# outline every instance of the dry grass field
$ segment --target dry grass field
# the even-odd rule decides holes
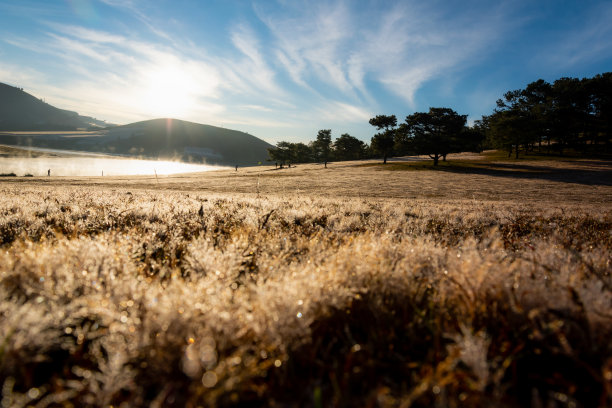
[[[593,160],[523,161],[451,162],[433,170],[424,163],[332,163],[327,170],[320,165],[303,165],[278,171],[268,166],[166,177],[12,178],[0,179],[0,373],[2,406],[302,406],[323,407],[498,406],[587,407],[612,405],[612,164]]]

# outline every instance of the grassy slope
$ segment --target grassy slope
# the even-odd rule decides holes
[[[118,153],[128,153],[134,147],[141,149],[143,155],[153,157],[162,157],[183,156],[185,147],[207,148],[222,156],[218,158],[208,158],[209,163],[216,162],[231,165],[255,165],[259,162],[265,161],[268,156],[267,149],[273,146],[254,136],[243,132],[207,125],[173,119],[156,119],[114,128],[109,130],[109,138],[113,139],[113,135],[132,130],[136,134],[130,138],[114,141],[106,141],[105,145],[115,147],[114,151]]]
[[[268,159],[268,149],[274,146],[258,138],[244,132],[174,119],[155,119],[111,128],[102,131],[63,135],[52,132],[42,132],[38,135],[16,134],[8,132],[0,135],[0,143],[17,146],[24,145],[60,149],[118,154],[150,158],[192,160],[198,162],[204,161],[210,164],[253,166]],[[198,149],[208,149],[212,155],[203,157],[198,154]],[[195,148],[195,153],[184,149]]]
[[[522,170],[506,175],[435,171],[403,172],[338,163],[326,170],[313,164],[285,170],[251,169],[162,178],[65,178],[0,180],[0,280],[2,284],[0,374],[3,381],[3,404],[14,405],[64,403],[102,405],[230,406],[241,402],[256,405],[334,406],[471,406],[544,404],[603,406],[612,404],[612,334],[610,256],[612,245],[612,188],[606,178],[607,163],[577,162],[563,164],[523,163],[548,170],[524,178]]]
[[[37,98],[17,88],[1,83],[0,84],[0,130],[74,130],[81,127],[89,127],[88,120],[93,118],[81,117],[75,112],[60,109],[48,104]]]

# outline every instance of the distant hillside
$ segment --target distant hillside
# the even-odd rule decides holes
[[[180,158],[187,161],[192,161],[233,165],[254,165],[268,157],[267,149],[274,146],[258,138],[244,132],[174,119],[155,119],[116,127],[108,130],[105,139],[105,147],[114,153],[143,155],[149,157],[167,157]]]
[[[107,153],[152,158],[170,158],[188,161],[230,165],[254,165],[267,159],[268,155],[267,149],[273,146],[262,140],[243,132],[174,119],[155,119],[116,127],[90,117],[82,116],[75,112],[60,109],[48,104],[18,88],[0,83],[0,144]],[[76,131],[97,130],[93,132],[47,134],[43,131]],[[17,131],[41,131],[36,134],[10,134]]]
[[[59,109],[25,92],[21,89],[0,82],[0,131],[53,130],[70,130],[100,128],[108,126],[105,122],[89,117],[80,115],[76,112]]]
[[[175,159],[186,161],[226,165],[255,165],[268,159],[268,150],[272,145],[252,135],[238,131],[174,119],[154,119],[92,132],[65,132],[22,134],[0,133],[0,144],[105,153],[148,158]]]

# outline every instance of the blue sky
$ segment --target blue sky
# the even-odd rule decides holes
[[[612,1],[476,1],[348,0],[344,1],[134,0],[0,0],[0,81],[20,87],[54,105],[118,124],[161,117],[172,117],[245,131],[270,142],[314,140],[318,129],[331,128],[333,138],[347,132],[367,142],[375,132],[367,120],[377,114],[396,114],[400,121],[415,111],[426,111],[431,106],[450,107],[474,120],[492,112],[495,102],[506,90],[517,89],[540,77],[551,82],[560,77],[586,77],[612,70]]]

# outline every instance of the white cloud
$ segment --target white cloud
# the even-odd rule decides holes
[[[81,41],[61,36],[49,32],[49,36],[54,40],[54,47],[56,52],[61,52],[65,57],[87,58],[92,59],[98,62],[105,63],[109,61],[109,58],[107,54],[97,51],[95,47]]]
[[[14,65],[0,59],[0,82],[6,83],[10,85],[24,88],[25,92],[31,93],[31,88],[45,78],[45,75],[35,69]]]
[[[6,43],[43,56],[43,60],[57,72],[65,70],[70,76],[34,82],[47,100],[58,102],[58,106],[117,122],[126,122],[150,118],[164,112],[197,122],[279,129],[311,125],[320,119],[329,124],[355,126],[362,122],[366,128],[372,112],[380,112],[389,93],[400,96],[408,105],[416,105],[416,92],[428,81],[472,63],[480,51],[504,35],[508,27],[494,6],[484,7],[477,13],[460,9],[452,16],[442,14],[435,5],[409,0],[382,7],[377,1],[355,3],[350,1],[287,3],[277,6],[256,6],[255,11],[260,21],[228,22],[229,32],[213,33],[222,44],[216,52],[197,45],[197,40],[168,34],[145,11],[150,4],[131,1],[101,0],[133,17],[120,23],[136,22],[137,27],[118,33],[74,25],[44,24],[45,37],[24,39],[15,35],[2,39]],[[388,93],[381,96],[380,88],[386,89]]]
[[[101,31],[95,30],[73,25],[70,25],[51,23],[46,24],[55,31],[71,37],[75,37],[82,41],[104,44],[120,44],[126,41],[126,37]]]
[[[373,5],[367,10],[358,10],[351,2],[340,2],[302,8],[286,7],[280,12],[275,10],[267,12],[261,7],[256,9],[259,17],[275,37],[275,52],[281,64],[295,83],[317,89],[316,81],[331,85],[349,99],[373,102],[367,81],[375,81],[412,104],[417,90],[427,81],[438,76],[447,69],[469,63],[478,52],[501,36],[508,24],[502,24],[495,8],[478,14],[467,11],[459,11],[453,16],[443,15],[433,6],[414,1],[398,3],[381,11]]]
[[[333,101],[325,104],[322,108],[318,109],[319,118],[329,121],[354,123],[367,123],[369,119],[373,116],[372,113],[365,108],[337,101]]]
[[[284,91],[275,83],[275,73],[270,67],[266,61],[264,56],[260,50],[261,47],[258,41],[255,32],[245,25],[240,25],[232,32],[231,37],[232,44],[246,57],[238,61],[232,61],[228,63],[231,69],[233,76],[239,76],[250,87],[275,95],[282,95]]]
[[[349,51],[344,48],[346,39],[351,36],[348,24],[350,23],[350,10],[343,3],[339,2],[333,5],[317,5],[305,10],[289,10],[294,16],[271,14],[266,14],[260,9],[256,9],[258,15],[275,37],[277,44],[276,56],[289,74],[293,81],[302,86],[314,88],[313,79],[333,86],[344,92],[352,92],[352,87],[347,78],[345,70],[345,54]]]

